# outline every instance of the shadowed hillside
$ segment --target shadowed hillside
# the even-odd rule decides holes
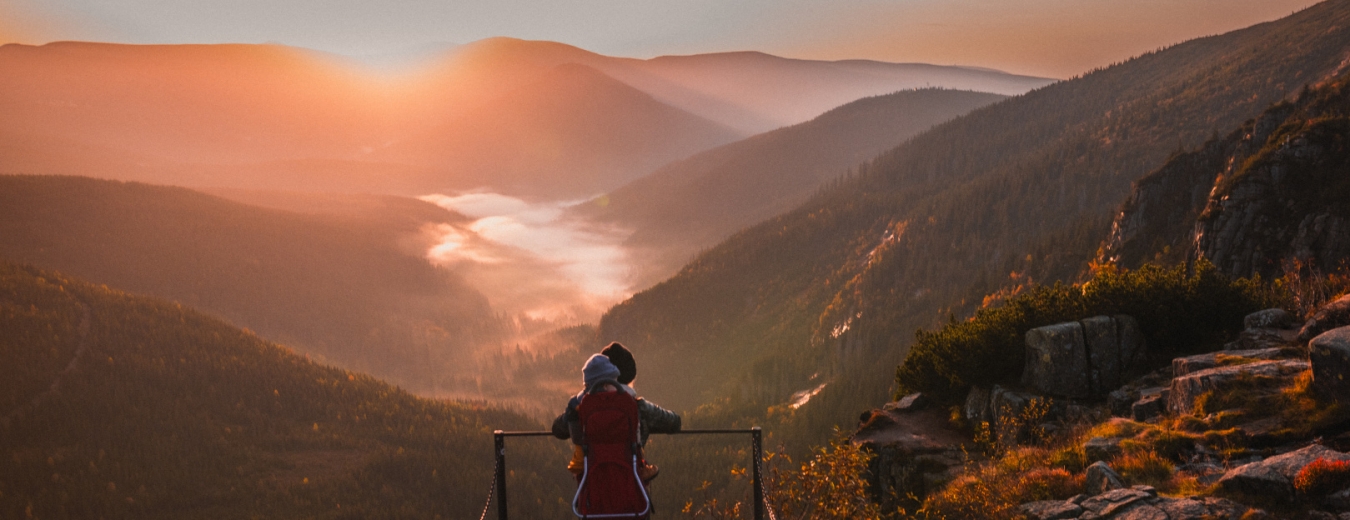
[[[0,449],[6,453],[6,470],[0,472],[0,516],[7,518],[471,518],[480,513],[491,478],[491,431],[495,428],[536,429],[537,425],[509,412],[456,403],[421,399],[367,376],[316,364],[274,344],[179,305],[126,294],[72,280],[52,272],[0,263],[0,396]],[[512,503],[550,517],[559,517],[558,500],[572,486],[557,464],[566,457],[558,443],[513,445]]]
[[[575,210],[580,214],[636,229],[626,244],[638,257],[635,287],[646,288],[670,276],[700,251],[745,228],[797,206],[828,182],[842,177],[849,168],[937,124],[1004,98],[995,94],[927,89],[901,92],[851,102],[804,123],[762,134],[708,151],[667,166]]]
[[[250,206],[183,189],[80,178],[0,176],[0,258],[56,269],[121,289],[169,298],[209,312],[332,363],[376,374],[418,391],[433,391],[432,382],[447,367],[464,363],[474,347],[501,336],[506,331],[484,298],[451,273],[428,264],[423,257],[426,245],[417,233],[428,222],[457,222],[464,218],[415,199],[367,198],[368,209],[346,215],[293,213]],[[342,202],[349,212],[360,206]]]

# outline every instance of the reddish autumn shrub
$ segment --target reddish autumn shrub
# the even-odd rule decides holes
[[[1306,466],[1297,474],[1294,484],[1297,491],[1306,496],[1321,496],[1330,494],[1350,487],[1350,461],[1338,461],[1319,458]]]

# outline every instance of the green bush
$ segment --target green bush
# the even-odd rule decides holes
[[[1129,314],[1139,321],[1154,360],[1161,362],[1176,356],[1213,350],[1240,330],[1244,315],[1271,305],[1275,300],[1259,279],[1232,279],[1217,271],[1213,265],[1202,259],[1190,270],[1184,264],[1169,268],[1148,266],[1132,271],[1107,266],[1096,269],[1091,279],[1083,284],[1036,286],[1013,297],[1000,306],[980,309],[969,321],[953,320],[938,331],[917,330],[914,346],[896,374],[897,395],[922,391],[951,404],[959,401],[971,385],[1016,381],[1024,366],[1024,334],[1032,328],[1099,315]]]

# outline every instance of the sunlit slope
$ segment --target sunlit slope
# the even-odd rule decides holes
[[[667,166],[577,209],[577,213],[636,229],[625,245],[641,257],[636,263],[637,287],[646,288],[673,274],[694,255],[742,229],[797,206],[828,182],[841,178],[852,167],[941,122],[1005,98],[1000,95],[976,92],[928,89],[901,92],[859,100],[837,108],[809,121],[713,149]]]
[[[427,391],[432,377],[463,360],[475,342],[491,338],[498,326],[483,296],[446,271],[429,265],[422,257],[424,246],[416,233],[427,221],[463,219],[424,202],[404,199],[368,199],[370,207],[347,216],[321,212],[306,214],[250,206],[184,189],[70,177],[0,176],[0,258],[56,269],[115,288],[172,299],[215,314],[235,324],[342,366],[370,372],[416,390]]]
[[[71,280],[57,273],[0,262],[0,385],[0,448],[6,455],[5,471],[0,471],[0,517],[12,518],[472,518],[481,510],[491,476],[491,429],[539,428],[521,417],[503,411],[418,398],[370,377],[313,363],[281,347],[182,306]],[[513,502],[548,510],[566,490],[567,481],[535,476],[554,474],[531,460],[566,457],[523,444],[514,448]]]
[[[1323,3],[1285,19],[1218,36],[1194,40],[985,108],[927,132],[862,166],[860,176],[788,213],[739,234],[695,260],[677,276],[615,307],[601,322],[601,337],[629,343],[646,363],[701,367],[697,372],[656,373],[644,381],[646,393],[683,396],[685,406],[725,394],[752,408],[785,401],[789,392],[833,381],[804,412],[825,422],[851,422],[858,408],[886,397],[890,374],[919,326],[931,326],[954,312],[958,317],[1018,272],[1044,282],[1074,277],[1105,236],[1112,213],[1129,192],[1130,183],[1163,163],[1172,151],[1200,143],[1218,130],[1236,126],[1271,104],[1340,69],[1350,51],[1350,1]]]

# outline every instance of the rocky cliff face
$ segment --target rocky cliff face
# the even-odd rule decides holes
[[[1282,260],[1296,258],[1328,270],[1350,256],[1350,79],[1346,75],[1301,94],[1296,101],[1277,104],[1222,139],[1214,139],[1198,150],[1176,155],[1161,168],[1135,183],[1134,191],[1117,216],[1102,257],[1130,268],[1151,261],[1173,262],[1204,257],[1231,274],[1244,276],[1258,273],[1269,276],[1280,271]]]

